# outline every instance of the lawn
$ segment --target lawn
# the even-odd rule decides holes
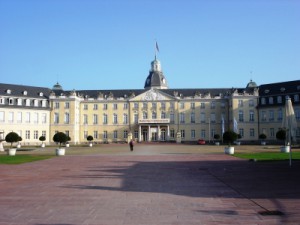
[[[31,162],[35,161],[48,159],[53,157],[55,156],[45,155],[20,155],[12,156],[4,155],[0,155],[0,164],[19,164]]]
[[[288,160],[290,156],[290,154],[289,153],[273,152],[264,152],[260,153],[237,153],[233,155],[236,157],[246,159],[254,159],[258,161],[265,161],[284,160]],[[300,152],[292,152],[292,159],[295,160],[300,160]]]

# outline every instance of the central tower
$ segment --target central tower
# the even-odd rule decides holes
[[[145,82],[144,88],[147,89],[153,88],[160,89],[168,89],[167,81],[166,80],[161,68],[161,64],[159,60],[157,60],[156,56],[156,52],[155,54],[155,58],[151,63],[151,68]],[[159,48],[157,47],[156,47],[157,49]]]

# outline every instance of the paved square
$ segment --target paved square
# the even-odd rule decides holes
[[[133,152],[129,152],[128,146],[116,145],[108,147],[116,150],[116,154],[107,153],[104,145],[98,154],[72,154],[72,149],[68,150],[70,154],[63,157],[57,157],[47,160],[19,165],[0,165],[0,224],[103,224],[108,225],[183,224],[300,224],[300,163],[295,161],[290,169],[287,162],[269,163],[255,163],[222,154],[219,150],[212,151],[202,150],[197,146],[171,145],[138,145]]]

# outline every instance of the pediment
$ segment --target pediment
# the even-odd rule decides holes
[[[139,95],[138,95],[133,98],[129,100],[131,101],[160,101],[169,100],[173,100],[175,99],[171,96],[158,90],[159,89],[152,89],[148,90]]]

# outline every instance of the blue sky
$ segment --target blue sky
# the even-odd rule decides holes
[[[104,89],[142,89],[150,68],[150,63],[154,59],[155,41],[157,40],[159,47],[158,57],[170,88],[218,88],[245,87],[251,78],[259,85],[269,83],[300,79],[300,1],[296,0],[154,0],[0,0],[0,83],[6,83],[50,87],[58,81],[65,90]]]

